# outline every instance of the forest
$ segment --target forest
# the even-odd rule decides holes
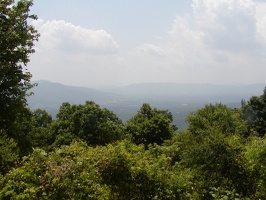
[[[221,103],[207,104],[203,107],[192,112],[187,116],[188,128],[181,131],[172,123],[173,119],[171,111],[151,107],[148,103],[143,103],[138,112],[126,122],[122,122],[113,111],[101,107],[95,102],[89,100],[81,104],[71,104],[67,102],[62,104],[54,120],[47,111],[40,109],[30,110],[27,104],[27,95],[35,95],[28,92],[32,87],[37,87],[31,80],[31,73],[26,70],[30,56],[34,51],[34,43],[38,41],[39,33],[29,24],[29,20],[36,20],[37,16],[29,14],[33,1],[21,0],[14,5],[12,0],[2,0],[0,6],[0,119],[0,199],[133,199],[265,199],[266,192],[266,87],[260,96],[251,96],[248,101],[241,100],[241,108],[231,108]]]

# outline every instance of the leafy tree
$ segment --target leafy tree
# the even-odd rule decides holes
[[[161,145],[164,141],[170,139],[177,128],[173,125],[171,125],[172,121],[173,121],[172,114],[166,110],[152,109],[150,105],[145,103],[142,106],[136,115],[134,116],[127,122],[126,127],[127,133],[129,133],[132,137],[132,141],[137,144],[145,144],[147,148],[148,144],[157,144]]]
[[[197,171],[196,173],[198,192],[208,196],[211,188],[220,188],[220,191],[226,191],[230,190],[242,195],[248,195],[252,192],[252,188],[250,188],[249,174],[245,167],[245,160],[242,155],[243,148],[241,144],[241,139],[236,136],[223,136],[225,135],[216,131],[218,130],[212,130],[209,132],[207,130],[205,136],[200,143],[196,139],[190,146],[188,142],[182,151],[181,157],[184,158],[180,162],[186,166],[186,167],[190,167]],[[203,192],[206,191],[207,193]]]
[[[185,191],[190,199],[213,199],[214,195],[218,199],[226,198],[231,199],[238,196],[244,199],[243,197],[250,197],[253,193],[254,180],[253,179],[249,169],[247,169],[247,162],[243,154],[245,150],[245,144],[243,138],[237,134],[233,134],[227,135],[223,133],[218,129],[214,127],[210,127],[204,131],[204,134],[198,135],[187,130],[177,133],[170,141],[166,143],[168,153],[172,160],[172,163],[176,169],[182,171],[179,176],[186,180],[186,184],[183,182],[179,183],[179,190],[181,186],[183,191]],[[179,181],[183,179],[178,178]],[[186,176],[183,175],[185,172]]]
[[[0,173],[3,172],[1,173],[8,171],[10,167],[14,165],[15,161],[17,161],[19,156],[19,150],[17,146],[17,144],[12,138],[8,138],[5,132],[6,131],[0,130],[0,139],[1,137],[0,144]]]
[[[214,105],[210,104],[199,110],[192,112],[188,115],[187,120],[189,122],[188,131],[185,132],[187,139],[182,141],[182,145],[180,145],[181,163],[185,164],[185,168],[190,167],[197,172],[195,176],[197,180],[197,191],[206,197],[211,198],[211,196],[222,196],[227,194],[233,196],[242,195],[249,195],[253,192],[252,187],[253,181],[249,179],[250,175],[249,170],[246,169],[245,164],[245,160],[242,153],[244,144],[243,136],[247,129],[246,123],[242,118],[240,110],[228,108],[226,105],[218,104]],[[180,135],[179,138],[183,138]]]
[[[17,141],[23,155],[29,151],[23,149],[23,143],[29,143],[24,131],[27,128],[20,122],[21,118],[25,119],[28,112],[26,105],[26,98],[28,90],[34,86],[30,83],[31,75],[27,70],[26,66],[29,61],[29,57],[34,51],[33,47],[34,45],[34,41],[38,40],[39,35],[36,30],[32,26],[28,24],[31,19],[35,20],[38,17],[30,14],[30,8],[33,4],[31,0],[20,0],[15,5],[13,0],[2,0],[0,3],[0,76],[0,130],[5,130],[8,136],[13,138]]]
[[[247,128],[246,125],[242,119],[240,111],[237,109],[228,108],[227,106],[220,103],[218,104],[213,105],[211,104],[207,105],[203,108],[195,111],[192,111],[187,117],[187,122],[189,123],[188,128],[189,131],[196,135],[201,135],[211,128],[214,129],[214,128],[220,132],[226,135],[231,134],[244,134]]]
[[[35,126],[40,128],[49,126],[50,125],[52,121],[52,117],[51,115],[47,113],[47,111],[40,109],[35,109],[37,110],[33,111],[33,115],[35,122]]]
[[[24,156],[28,154],[32,151],[32,140],[30,132],[31,134],[34,125],[32,119],[32,114],[28,107],[27,109],[24,109],[24,111],[20,113],[17,113],[17,118],[13,125],[8,129],[7,133],[9,133],[9,135],[8,136],[14,139],[17,143],[20,150],[20,156]]]
[[[251,97],[249,101],[247,103],[242,102],[242,108],[244,115],[245,118],[248,124],[250,133],[251,133],[253,129],[259,136],[264,136],[266,133],[266,86],[265,88],[262,95],[260,96],[255,96]]]
[[[73,137],[82,139],[91,145],[104,145],[111,142],[121,139],[124,134],[124,126],[121,120],[112,112],[105,108],[100,108],[100,106],[91,101],[87,101],[84,105],[71,105],[68,103],[63,103],[61,107],[57,116],[58,120],[53,124],[52,129],[54,135],[57,139],[56,140],[60,138],[63,139],[60,135],[67,133],[67,137],[69,138]]]
[[[255,192],[253,195],[252,199],[261,199],[265,198],[266,192],[266,186],[265,188],[266,182],[266,138],[255,137],[251,142],[246,145],[245,157],[247,160],[248,165],[248,169],[251,171],[252,177],[254,180],[253,188]]]
[[[38,33],[32,26],[27,24],[29,19],[36,19],[36,15],[29,15],[29,9],[32,5],[32,1],[19,1],[14,5],[12,0],[3,0],[0,4],[0,68],[1,72],[0,79],[0,113],[1,111],[0,124],[1,128],[8,128],[9,123],[13,122],[16,117],[16,113],[22,109],[23,109],[26,103],[26,92],[33,86],[30,82],[31,74],[22,67],[26,66],[29,61],[29,55],[34,52],[33,46],[33,42],[38,39]]]
[[[31,134],[32,146],[35,147],[44,148],[48,147],[51,142],[52,144],[52,137],[51,128],[50,128],[53,121],[52,118],[52,116],[48,114],[45,110],[37,109],[36,110],[32,112],[32,130],[30,134]]]

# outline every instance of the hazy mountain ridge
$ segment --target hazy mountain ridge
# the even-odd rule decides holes
[[[68,101],[72,103],[81,103],[85,100],[89,100],[106,101],[106,98],[111,99],[117,98],[117,95],[113,94],[109,92],[104,92],[100,91],[90,88],[83,87],[69,86],[58,83],[47,81],[41,80],[43,81],[35,81],[38,85],[31,90],[34,94],[33,96],[29,98],[29,103],[36,103],[40,101],[47,103],[60,103]]]
[[[171,96],[190,95],[245,95],[249,95],[254,93],[254,95],[261,93],[266,84],[262,84],[258,83],[259,84],[243,85],[238,86],[226,85],[204,84],[194,83],[141,83],[137,84],[132,84],[127,86],[119,87],[107,90],[108,91],[121,94],[132,95],[160,96],[163,95]]]
[[[69,86],[44,80],[39,81],[35,81],[38,85],[31,90],[35,94],[28,98],[28,103],[30,108],[33,109],[41,108],[46,110],[54,116],[58,112],[59,108],[63,102],[68,102],[72,104],[82,104],[88,100],[94,101],[102,104],[107,103],[114,100],[119,98],[118,95],[115,95],[108,92],[104,92],[100,91],[90,88],[83,87]]]
[[[166,109],[173,113],[174,122],[180,129],[185,128],[185,116],[191,111],[204,106],[206,104],[220,102],[232,107],[239,107],[242,98],[247,100],[252,96],[256,96],[261,94],[266,84],[258,84],[238,86],[219,85],[207,84],[183,83],[146,83],[134,84],[126,86],[109,88],[110,89],[96,89],[83,87],[69,86],[58,83],[54,83],[49,81],[42,80],[35,82],[39,85],[32,89],[33,95],[28,98],[28,103],[31,109],[35,109],[39,108],[47,110],[51,114],[55,116],[63,102],[68,102],[72,104],[83,104],[88,100],[94,101],[102,107],[108,108],[118,115],[119,118],[125,121],[132,117],[139,109],[143,103],[149,103],[152,107],[156,107],[160,109]]]

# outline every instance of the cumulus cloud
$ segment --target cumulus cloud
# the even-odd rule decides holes
[[[229,0],[225,1],[219,0],[193,0],[192,7],[193,15],[177,16],[172,26],[172,28],[168,33],[168,37],[162,45],[168,55],[171,59],[171,64],[176,73],[176,80],[190,82],[217,82],[219,83],[256,82],[263,79],[262,71],[266,73],[266,69],[263,70],[261,64],[265,60],[266,46],[264,42],[266,37],[266,4],[256,2],[249,0]]]
[[[200,30],[203,31],[205,43],[211,47],[217,49],[233,51],[241,51],[247,48],[252,49],[256,48],[258,44],[255,37],[256,35],[256,21],[254,13],[255,11],[255,7],[253,2],[249,0],[244,0],[238,1],[234,0],[224,1],[198,0],[194,0],[193,6],[194,10],[195,19]]]
[[[193,0],[192,9],[193,7],[193,15],[188,17],[183,17],[177,16],[171,31],[169,33],[171,36],[181,40],[181,43],[188,43],[186,44],[196,46],[202,49],[209,49],[209,51],[220,51],[234,53],[238,53],[245,52],[249,54],[255,51],[261,51],[264,47],[262,45],[262,40],[266,39],[266,4],[259,3],[249,0],[231,0],[223,1],[219,0],[215,1],[211,0]]]
[[[262,2],[264,3],[260,3],[256,5],[256,16],[255,14],[256,20],[257,36],[258,40],[262,41],[262,42],[266,43],[266,1]]]
[[[142,45],[136,48],[136,49],[139,54],[144,54],[142,53],[158,57],[159,55],[159,57],[163,57],[167,55],[166,54],[162,48],[158,46],[151,44],[146,44]]]
[[[111,35],[104,30],[92,30],[73,25],[62,20],[56,21],[57,20],[49,21],[38,20],[32,23],[37,28],[41,35],[40,41],[37,47],[41,50],[55,50],[60,52],[69,53],[81,53],[100,54],[98,55],[114,53],[118,51],[118,45]]]

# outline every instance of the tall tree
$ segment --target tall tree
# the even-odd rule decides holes
[[[31,75],[27,70],[27,65],[29,61],[29,57],[34,51],[33,47],[34,45],[34,41],[38,40],[39,35],[32,25],[29,24],[30,20],[37,20],[36,16],[30,14],[30,8],[33,4],[32,0],[20,0],[15,4],[13,0],[2,0],[0,3],[0,114],[0,129],[6,129],[8,134],[10,127],[12,127],[17,118],[18,113],[24,112],[26,101],[27,91],[34,86],[30,83]]]
[[[63,103],[57,115],[58,120],[52,125],[52,131],[55,138],[54,145],[59,146],[57,145],[68,144],[72,138],[79,138],[85,141],[91,145],[104,145],[111,142],[118,140],[122,138],[124,134],[124,126],[121,120],[111,111],[105,108],[102,108],[97,104],[92,101],[86,101],[85,105],[71,105],[68,103]]]
[[[241,114],[239,110],[230,108],[220,103],[215,105],[209,104],[210,105],[205,105],[205,107],[195,111],[192,111],[187,117],[187,122],[189,123],[188,128],[189,132],[190,131],[196,136],[204,135],[206,132],[206,130],[215,129],[222,133],[226,135],[231,134],[243,134],[246,130],[246,126],[241,117]]]
[[[245,119],[247,122],[249,127],[250,133],[253,131],[254,131],[260,136],[264,136],[266,133],[266,86],[265,88],[262,95],[260,96],[255,96],[251,97],[247,104],[244,102],[242,102],[242,109],[244,113]]]
[[[132,134],[132,141],[137,144],[145,144],[145,146],[149,145],[150,144],[157,144],[161,145],[164,141],[170,139],[177,128],[173,125],[171,125],[172,121],[173,121],[172,114],[166,110],[160,110],[156,108],[152,109],[150,105],[146,103],[144,104],[143,104],[138,113],[134,116],[128,121],[126,127],[127,131],[131,136]]]

